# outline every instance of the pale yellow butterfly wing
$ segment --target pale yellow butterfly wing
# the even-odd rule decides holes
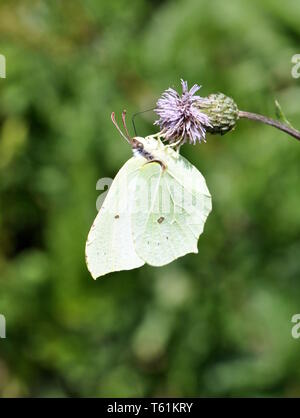
[[[199,237],[203,230],[206,219],[211,210],[211,197],[204,178],[198,170],[184,158],[180,156],[170,149],[164,148],[155,155],[167,165],[165,169],[158,163],[154,162],[143,165],[139,170],[136,180],[135,192],[132,216],[132,229],[135,249],[139,257],[149,264],[155,266],[162,266],[188,253],[198,253],[197,245]]]
[[[134,190],[131,190],[131,181],[137,174],[139,169],[146,161],[142,158],[130,158],[120,170],[116,176],[110,188],[103,204],[97,215],[88,235],[86,246],[86,260],[89,271],[94,279],[105,274],[116,271],[133,269],[142,266],[145,262],[136,253],[133,242],[131,223],[132,221],[131,212]]]

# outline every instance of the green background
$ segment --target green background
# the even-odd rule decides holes
[[[233,97],[241,109],[275,116],[274,100],[278,99],[291,122],[300,129],[300,80],[291,77],[291,57],[300,52],[300,0],[273,1],[269,0],[206,0],[150,1],[142,0],[24,1],[0,1],[0,53],[7,57],[7,79],[0,79],[0,311],[7,318],[7,339],[0,339],[0,394],[9,397],[32,396],[300,396],[300,340],[293,339],[291,317],[300,310],[300,144],[294,139],[270,127],[242,120],[235,131],[222,137],[209,135],[207,144],[183,146],[182,152],[204,175],[213,198],[213,209],[199,242],[199,254],[186,256],[163,268],[143,267],[134,271],[114,273],[94,282],[85,267],[84,248],[88,231],[96,214],[97,180],[103,177],[113,177],[131,154],[128,144],[120,137],[110,121],[111,110],[119,114],[125,107],[129,115],[153,107],[161,92],[170,86],[180,89],[180,78],[203,85],[201,95],[220,91]],[[154,133],[152,112],[137,119],[139,136]]]

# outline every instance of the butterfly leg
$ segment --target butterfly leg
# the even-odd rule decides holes
[[[180,148],[180,144],[182,141],[181,137],[179,140],[173,143],[166,145],[166,148],[173,148],[177,150],[181,149]]]
[[[153,159],[148,161],[144,164],[156,163],[160,164],[161,168],[162,166],[163,171],[167,169],[167,166],[161,161],[157,159]]]

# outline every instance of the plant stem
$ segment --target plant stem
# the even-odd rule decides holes
[[[299,131],[273,119],[257,114],[245,111],[239,111],[239,118],[244,118],[252,120],[261,122],[268,125],[272,126],[290,135],[300,141],[300,131]]]

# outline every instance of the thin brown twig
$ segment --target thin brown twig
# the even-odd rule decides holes
[[[272,126],[290,135],[300,141],[300,131],[299,131],[288,126],[280,122],[270,118],[258,114],[245,111],[239,111],[239,118],[244,118],[264,123],[265,124]]]

